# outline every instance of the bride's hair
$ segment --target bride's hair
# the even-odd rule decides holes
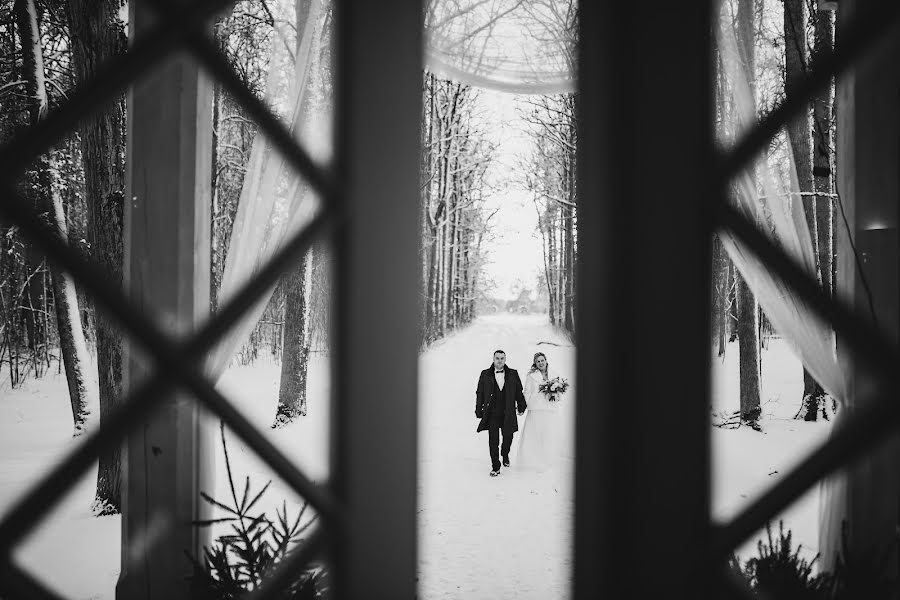
[[[535,372],[539,370],[538,369],[536,363],[536,362],[539,357],[544,357],[545,361],[547,358],[545,354],[541,352],[537,352],[536,354],[535,352],[533,359],[533,363],[529,371],[529,373]]]

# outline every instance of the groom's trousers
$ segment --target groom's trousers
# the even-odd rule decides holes
[[[504,420],[502,415],[498,417],[491,415],[488,431],[490,455],[493,470],[497,471],[501,468],[500,455],[508,458],[511,447],[514,432],[503,432],[502,448],[500,444],[500,434]]]

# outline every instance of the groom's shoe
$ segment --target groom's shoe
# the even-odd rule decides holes
[[[500,472],[498,468],[497,470],[493,470],[489,473],[491,477],[495,477],[499,476]]]
[[[502,463],[504,467],[509,467],[510,465],[509,457],[508,456],[504,456],[503,459],[503,463]]]

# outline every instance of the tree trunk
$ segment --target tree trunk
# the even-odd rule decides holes
[[[93,255],[113,285],[121,288],[123,276],[124,127],[124,98],[118,97],[106,106],[96,110],[81,122],[80,128],[88,223],[87,237]],[[126,38],[118,14],[120,3],[112,0],[72,0],[66,3],[70,32],[74,73],[79,86],[91,80],[103,64],[126,51]],[[96,311],[96,336],[101,424],[122,400],[122,340],[116,324],[100,311]],[[97,503],[103,513],[118,513],[121,508],[121,446],[117,444],[100,453],[97,488]]]
[[[554,233],[557,239],[556,243],[557,249],[557,264],[556,281],[559,311],[557,315],[557,322],[560,327],[565,327],[565,267],[564,226],[564,211],[562,207],[557,210],[556,217],[556,221],[554,225]]]
[[[26,103],[29,121],[33,126],[48,109],[43,67],[43,58],[38,27],[37,7],[34,3],[15,0],[14,9],[22,55],[21,77],[25,81]],[[28,346],[34,359],[39,351],[39,340],[44,337],[42,322],[35,309],[41,306],[45,297],[44,280],[39,274],[43,269],[43,252],[27,239],[22,238],[23,256],[26,269],[25,289],[16,309],[20,314],[20,322],[24,324]],[[29,170],[24,178],[25,193],[37,213],[44,213],[47,209],[46,202],[39,190],[42,161],[38,160]]]
[[[310,251],[310,290],[309,299],[310,309],[307,313],[307,322],[310,350],[327,351],[329,346],[328,329],[330,321],[331,293],[331,283],[333,276],[331,269],[331,248],[326,241],[315,243]]]
[[[455,329],[456,325],[455,320],[456,316],[455,311],[454,295],[456,283],[456,244],[459,208],[459,198],[458,194],[459,184],[458,172],[459,168],[458,162],[454,160],[452,181],[451,210],[447,224],[448,236],[446,241],[447,249],[447,284],[446,289],[447,321],[448,329]]]
[[[738,274],[733,262],[730,258],[726,258],[727,272],[726,282],[728,298],[726,310],[726,321],[727,327],[726,329],[729,333],[728,342],[734,342],[737,338],[737,332],[738,314],[737,307],[738,303],[737,296],[737,280]]]
[[[285,297],[284,320],[284,336],[278,406],[273,427],[281,427],[307,414],[307,375],[310,349],[306,332],[306,314],[308,293],[306,289],[307,271],[309,260],[308,253],[305,253],[301,263],[290,272],[284,281]]]
[[[832,133],[834,94],[834,87],[830,84],[814,99],[813,142],[814,149],[813,168],[814,182],[816,193],[816,212],[818,263],[820,280],[824,293],[829,297],[834,294],[834,267],[835,263],[834,224],[834,206],[833,195],[835,188],[834,172],[832,168]],[[834,17],[833,11],[816,11],[814,52],[817,57],[833,49],[835,32]],[[826,407],[822,406],[822,415],[827,418]],[[836,408],[836,401],[832,400],[832,408]],[[832,333],[832,345],[836,342]],[[825,394],[823,390],[822,395],[824,400]]]
[[[472,309],[474,294],[474,290],[472,286],[472,269],[471,258],[473,237],[470,229],[466,235],[466,248],[464,258],[463,274],[464,276],[462,305],[464,313],[464,324],[470,324],[474,317]],[[471,226],[471,218],[466,221]]]
[[[432,202],[432,194],[433,186],[432,175],[434,167],[434,126],[435,122],[434,113],[435,98],[434,77],[432,73],[426,73],[424,77],[424,89],[423,93],[427,99],[423,104],[423,149],[422,190],[421,229],[422,241],[425,246],[422,256],[422,333],[424,344],[431,342],[432,312],[429,297],[432,271],[431,266],[433,251],[429,221]]]
[[[91,364],[81,320],[75,283],[67,273],[54,269],[52,280],[60,348],[65,370],[73,415],[75,436],[79,435],[85,430],[90,413],[90,404],[89,399],[93,394],[94,379],[88,374]],[[47,171],[47,191],[52,207],[49,215],[54,221],[54,228],[60,239],[68,243],[68,230],[64,214],[62,197],[52,189],[55,172],[54,162],[51,158]]]
[[[460,284],[461,235],[460,221],[461,209],[459,208],[454,212],[453,225],[452,248],[452,268],[451,291],[452,326],[454,330],[459,328],[461,319],[459,302]]]
[[[576,286],[575,272],[576,268],[575,226],[577,195],[576,166],[576,158],[575,151],[576,143],[575,126],[573,111],[567,114],[569,121],[567,125],[569,149],[566,153],[567,159],[567,186],[568,190],[567,199],[572,205],[567,210],[566,233],[567,259],[567,287],[566,292],[568,309],[566,315],[566,328],[568,332],[574,334],[576,322],[575,308],[576,304],[575,300]]]
[[[307,305],[311,294],[307,285],[307,273],[310,261],[309,252],[305,252],[300,262],[287,276],[284,281],[284,298],[282,360],[278,406],[273,427],[282,426],[307,413],[307,381],[310,345],[307,329]],[[296,46],[298,53],[310,14],[311,3],[300,0],[295,1],[295,20],[297,33]]]
[[[548,249],[549,265],[548,272],[548,284],[550,291],[550,320],[552,325],[559,325],[558,315],[559,313],[559,299],[556,274],[558,269],[555,227],[554,209],[551,203],[548,207],[548,213],[546,218],[548,234]]]
[[[91,392],[91,379],[88,374],[90,360],[82,327],[74,283],[67,273],[54,268],[52,275],[52,284],[60,347],[71,403],[75,436],[84,432],[89,415],[89,400]],[[43,60],[36,9],[34,0],[16,0],[15,7],[23,58],[23,74],[26,79],[30,125],[34,125],[46,115],[48,105]],[[46,213],[54,231],[64,243],[68,243],[68,232],[62,198],[55,190],[56,164],[52,152],[38,160],[39,181],[34,188],[36,203]]]
[[[829,296],[833,294],[833,257],[834,247],[833,224],[833,206],[834,178],[831,166],[832,158],[832,133],[834,93],[833,87],[829,85],[814,100],[814,159],[813,170],[816,195],[816,215],[819,270],[824,291]],[[834,44],[834,16],[832,11],[818,11],[815,28],[815,53],[817,57],[831,50]]]
[[[213,98],[213,108],[211,162],[211,177],[210,238],[210,314],[216,314],[218,301],[218,292],[221,284],[217,258],[216,235],[216,224],[218,220],[218,152],[221,105],[222,87],[217,81],[214,85]]]
[[[740,387],[740,411],[742,420],[753,423],[759,419],[761,413],[758,308],[756,300],[752,292],[747,285],[743,277],[737,274],[738,314],[738,335],[740,359],[739,371]]]
[[[435,227],[429,227],[428,232],[426,255],[427,271],[426,294],[424,300],[426,305],[425,328],[426,342],[433,342],[437,337],[435,329],[436,321],[436,314],[434,301],[437,272],[436,256],[437,252],[437,232]]]
[[[574,333],[575,323],[574,306],[575,308],[575,291],[574,287],[575,283],[575,257],[573,225],[574,221],[574,208],[570,207],[567,209],[568,217],[566,223],[566,246],[567,252],[566,265],[566,301],[567,305],[565,327],[569,333]]]
[[[548,313],[551,324],[553,323],[554,315],[553,299],[550,260],[550,247],[548,237],[547,217],[545,210],[544,214],[538,213],[538,227],[541,234],[542,242],[542,249],[544,273],[544,278],[547,289],[548,307]]]
[[[736,273],[737,285],[738,322],[737,329],[739,343],[740,401],[740,413],[743,420],[755,425],[761,414],[758,306],[756,299],[743,277]],[[755,59],[753,15],[753,0],[739,0],[737,16],[738,36],[747,75],[751,85],[751,94],[755,88]]]
[[[788,123],[788,130],[801,199],[812,242],[814,255],[818,253],[816,211],[816,203],[813,194],[814,190],[812,148],[812,125],[809,107],[799,116]],[[798,87],[802,82],[807,69],[808,59],[806,32],[808,17],[806,0],[784,0],[783,21],[785,40],[785,94],[789,98],[797,94]],[[804,367],[803,372],[804,386],[801,412],[806,420],[813,421],[817,418],[819,404],[824,394],[822,388]],[[821,283],[821,273],[816,273],[817,278]]]
[[[438,227],[437,256],[438,261],[437,270],[437,287],[435,293],[435,303],[437,311],[437,329],[439,337],[443,337],[446,332],[446,328],[444,306],[444,294],[446,239],[446,219],[443,219],[441,223]]]
[[[725,345],[727,321],[726,308],[726,297],[728,292],[727,281],[728,268],[726,263],[727,255],[717,234],[713,241],[713,278],[714,284],[713,288],[714,296],[712,304],[714,308],[712,328],[715,334],[718,345],[718,356],[723,356],[725,352]]]

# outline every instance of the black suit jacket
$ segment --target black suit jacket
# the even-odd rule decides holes
[[[527,408],[522,383],[516,370],[505,365],[505,382],[502,392],[505,410],[503,429],[504,433],[510,433],[518,431],[518,424],[516,412],[524,412]],[[476,393],[475,415],[480,419],[477,432],[488,430],[488,413],[494,381],[494,368],[492,364],[488,369],[483,370],[479,377]]]

